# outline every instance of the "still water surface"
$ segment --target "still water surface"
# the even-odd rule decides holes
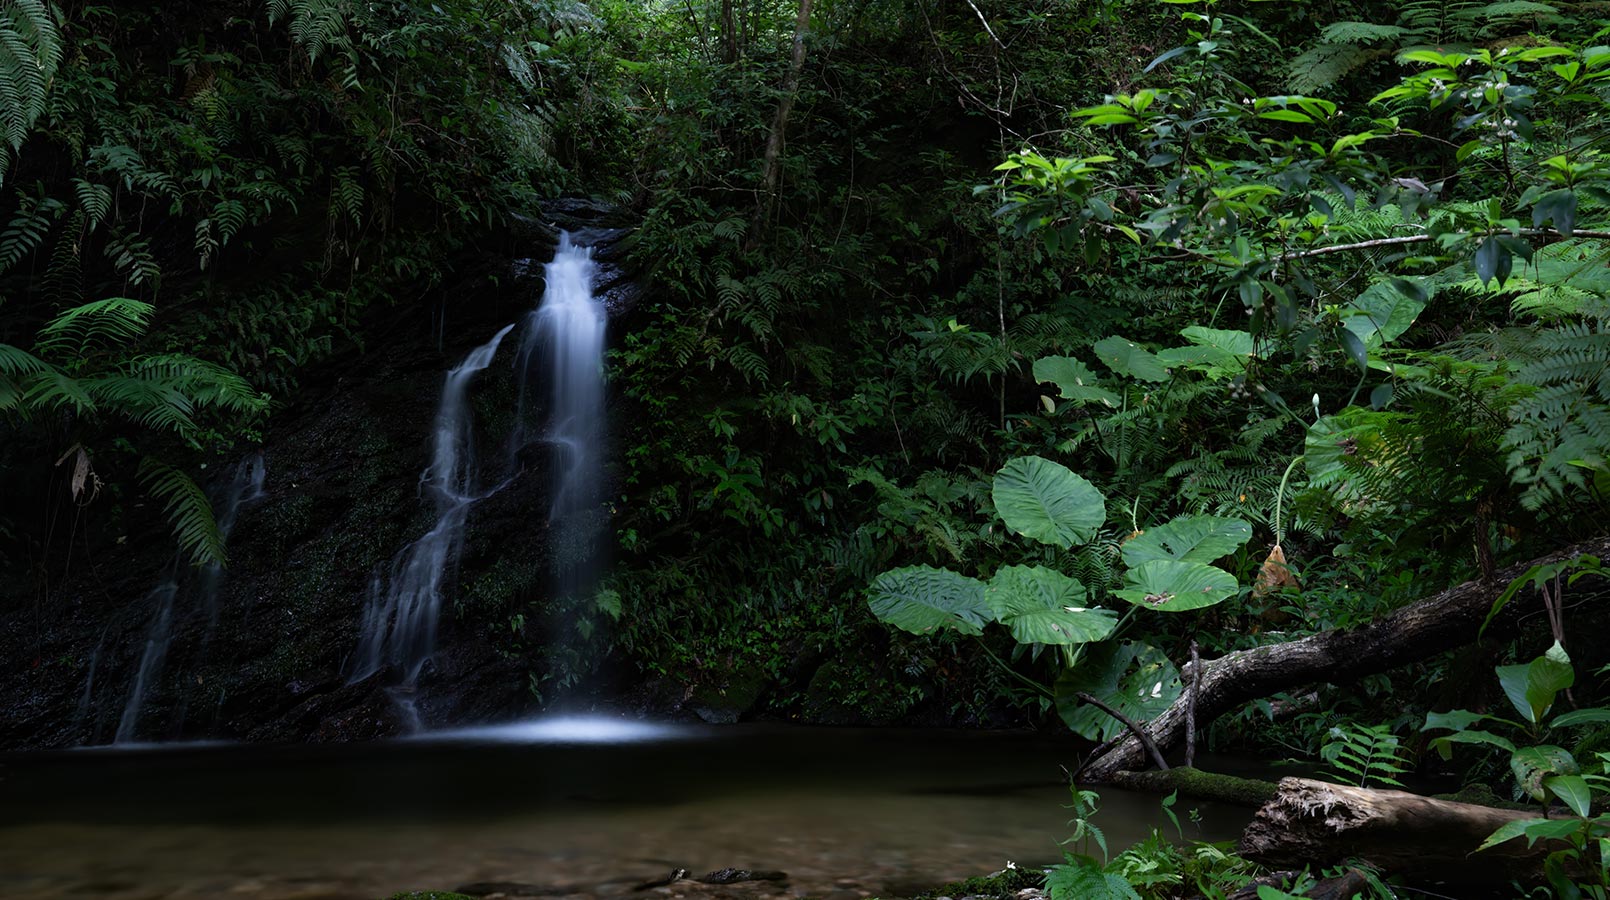
[[[900,896],[1001,868],[1009,860],[1026,865],[1057,861],[1068,815],[1064,766],[1073,760],[1068,742],[1041,735],[963,732],[770,727],[651,727],[624,721],[548,721],[366,745],[272,747],[217,745],[11,755],[0,760],[0,898],[374,900],[404,889],[444,889],[475,882],[520,882],[556,896],[659,899],[634,887],[683,866],[696,874],[724,867],[784,870],[789,880],[771,893],[838,900]],[[1162,819],[1157,798],[1111,791],[1098,820],[1116,848],[1138,839]],[[1204,807],[1207,840],[1231,837],[1245,820],[1245,812]]]

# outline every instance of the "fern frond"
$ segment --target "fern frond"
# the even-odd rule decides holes
[[[137,477],[151,496],[163,504],[165,513],[172,527],[175,538],[181,549],[195,566],[212,565],[223,567],[227,565],[223,535],[218,527],[212,506],[205,494],[189,476],[167,464],[146,456],[140,463]]]
[[[10,148],[0,160],[0,182],[9,166],[11,155],[19,151],[34,123],[45,110],[48,91],[56,70],[62,60],[63,50],[53,12],[45,0],[0,0],[0,133]]]
[[[52,221],[64,208],[61,202],[48,198],[24,198],[19,205],[18,210],[0,236],[0,274],[5,272],[39,247],[49,233]]]
[[[114,297],[82,304],[64,311],[42,328],[36,351],[43,355],[82,356],[92,344],[120,345],[127,343],[144,334],[154,312],[152,304],[128,298]]]

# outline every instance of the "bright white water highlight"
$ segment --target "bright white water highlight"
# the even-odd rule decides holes
[[[354,683],[389,665],[397,666],[404,686],[412,686],[434,650],[444,577],[460,553],[469,508],[486,494],[477,492],[473,435],[473,414],[467,398],[473,378],[491,363],[503,338],[515,327],[511,323],[471,353],[446,376],[433,433],[433,455],[420,480],[420,490],[433,498],[439,519],[432,530],[397,554],[389,573],[375,575],[362,625],[362,637],[351,679]]]
[[[518,722],[432,732],[416,736],[415,740],[461,742],[553,744],[611,744],[661,740],[687,736],[687,730],[674,726],[603,716],[553,716]]]
[[[591,588],[598,540],[604,521],[601,513],[604,400],[603,361],[607,316],[603,303],[593,296],[594,261],[592,247],[575,244],[567,231],[561,234],[553,260],[545,266],[545,289],[540,306],[527,317],[517,364],[522,386],[517,430],[511,439],[511,448],[522,446],[531,415],[526,406],[527,386],[535,379],[544,379],[549,387],[543,438],[552,445],[554,481],[549,517],[554,543],[554,558],[560,596],[572,595]]]

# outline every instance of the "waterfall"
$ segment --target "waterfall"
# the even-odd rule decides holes
[[[176,558],[166,580],[146,597],[155,607],[138,667],[115,734],[114,743],[125,744],[134,740],[144,704],[152,684],[160,674],[174,635],[175,602],[180,593],[179,562]],[[221,496],[214,496],[213,501],[219,513],[216,521],[218,532],[226,541],[236,522],[242,505],[263,496],[266,471],[263,456],[259,451],[237,465]],[[208,563],[201,570],[197,584],[198,600],[208,616],[208,638],[218,617],[217,594],[225,575],[225,569],[216,563]],[[81,708],[87,710],[100,649],[92,663]],[[174,722],[175,728],[182,724],[181,719]]]
[[[571,596],[591,588],[599,540],[605,523],[601,511],[604,402],[603,361],[607,315],[602,303],[593,294],[594,263],[592,247],[575,244],[567,231],[561,235],[553,260],[545,266],[545,290],[539,307],[527,317],[517,364],[521,385],[521,406],[511,447],[522,443],[533,416],[526,406],[527,385],[536,378],[545,378],[549,390],[543,436],[553,449],[553,495],[549,516],[559,597]]]
[[[606,312],[591,290],[595,268],[590,247],[577,244],[563,232],[552,260],[545,266],[545,288],[539,305],[524,318],[515,364],[519,396],[504,463],[510,473],[522,469],[522,451],[535,442],[552,447],[553,489],[548,514],[559,597],[569,596],[591,587],[598,535],[604,522],[600,510],[603,401],[603,359]],[[408,546],[371,579],[360,629],[361,639],[350,668],[349,684],[390,668],[396,678],[389,690],[410,730],[424,730],[412,694],[425,664],[434,651],[443,594],[462,548],[470,508],[508,482],[486,486],[479,482],[469,391],[476,376],[491,364],[504,338],[517,326],[511,323],[471,353],[447,375],[433,429],[432,456],[420,480],[421,492],[431,496],[438,517],[432,530]],[[545,403],[531,399],[545,385]]]
[[[177,581],[169,580],[153,590],[147,598],[155,602],[156,610],[149,628],[137,672],[115,734],[114,743],[123,744],[133,740],[140,715],[150,683],[159,672],[171,641],[173,605],[178,589]]]
[[[362,636],[350,681],[357,682],[390,665],[397,666],[403,686],[412,686],[434,649],[443,580],[460,552],[469,507],[484,495],[477,493],[472,410],[468,402],[469,389],[476,375],[490,365],[503,338],[516,326],[510,324],[472,352],[446,376],[434,427],[431,461],[420,478],[420,490],[433,499],[438,518],[433,528],[396,556],[388,573],[374,576],[361,628]]]

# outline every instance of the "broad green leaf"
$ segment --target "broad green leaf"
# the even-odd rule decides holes
[[[1574,757],[1563,748],[1553,745],[1541,745],[1517,749],[1512,755],[1510,765],[1512,773],[1523,790],[1535,799],[1542,800],[1545,796],[1542,782],[1545,777],[1552,775],[1580,775],[1580,769]]]
[[[1111,643],[1087,645],[1078,665],[1065,670],[1055,684],[1055,698],[1059,715],[1074,732],[1090,740],[1106,740],[1125,730],[1124,724],[1097,708],[1078,700],[1076,695],[1081,692],[1094,696],[1137,721],[1148,721],[1165,711],[1181,695],[1182,687],[1178,671],[1158,649],[1139,642]]]
[[[1428,712],[1422,731],[1441,728],[1449,729],[1455,731],[1463,731],[1477,722],[1494,718],[1488,715],[1462,710],[1453,710],[1446,712]]]
[[[1560,775],[1543,778],[1542,785],[1568,806],[1576,815],[1584,817],[1589,815],[1592,793],[1586,781],[1579,775]]]
[[[1122,556],[1126,564],[1133,567],[1152,560],[1169,559],[1208,563],[1234,552],[1251,539],[1251,525],[1239,519],[1199,515],[1179,517],[1166,524],[1147,529],[1123,544]]]
[[[1117,624],[1116,615],[1110,610],[1085,607],[1086,589],[1080,582],[1057,571],[1039,566],[1013,566],[1000,569],[985,588],[985,601],[995,618],[1010,629],[1014,638],[1021,643],[1058,644],[1075,644],[1102,640],[1111,635]]]
[[[1037,456],[1012,458],[994,477],[992,496],[998,513],[1010,530],[1044,543],[1067,548],[1092,540],[1105,520],[1105,499],[1094,486],[1062,465]]]
[[[1357,337],[1369,349],[1377,349],[1395,340],[1407,331],[1427,305],[1428,296],[1424,288],[1397,279],[1378,282],[1367,289],[1357,298],[1341,310],[1343,325]]]
[[[1610,709],[1600,708],[1589,708],[1560,714],[1552,719],[1550,723],[1550,727],[1563,727],[1584,724],[1610,722]]]
[[[1166,612],[1188,611],[1214,605],[1235,594],[1238,587],[1235,577],[1220,569],[1203,563],[1169,559],[1155,559],[1130,569],[1125,576],[1125,589],[1113,592],[1118,596],[1143,608]]]
[[[1516,749],[1513,743],[1502,736],[1479,730],[1465,730],[1436,738],[1430,744],[1445,759],[1451,758],[1452,752],[1451,745],[1456,743],[1492,745],[1513,753]]]
[[[1547,819],[1539,818],[1512,821],[1502,826],[1491,835],[1477,848],[1478,852],[1522,836],[1528,837],[1528,848],[1541,839],[1564,839],[1582,829],[1581,821],[1573,819]]]
[[[1564,649],[1556,642],[1545,654],[1524,665],[1506,666],[1497,668],[1499,680],[1507,697],[1525,720],[1534,724],[1540,722],[1559,691],[1569,687],[1574,683],[1574,673]]]
[[[1238,367],[1244,367],[1245,361],[1254,357],[1254,340],[1249,332],[1216,329],[1200,326],[1191,326],[1182,330],[1181,334],[1194,345],[1207,348],[1220,354],[1224,357],[1235,359]]]
[[[1092,348],[1102,362],[1116,373],[1141,380],[1157,382],[1166,381],[1169,377],[1168,369],[1156,355],[1135,343],[1119,336],[1110,336],[1095,343]]]
[[[1068,357],[1053,356],[1039,359],[1034,363],[1033,372],[1036,381],[1042,383],[1048,382],[1056,385],[1061,398],[1083,403],[1088,402],[1099,402],[1109,407],[1119,406],[1120,396],[1099,386],[1097,377],[1079,360]]]
[[[993,619],[985,600],[983,582],[947,570],[924,566],[914,566],[884,572],[874,580],[870,590],[869,604],[874,615],[884,622],[911,633],[924,634],[947,628],[969,635],[981,635],[983,626]]]
[[[1226,365],[1239,369],[1242,365],[1238,357],[1212,347],[1195,345],[1185,347],[1169,348],[1158,351],[1157,356],[1164,365],[1171,368],[1203,369]]]

